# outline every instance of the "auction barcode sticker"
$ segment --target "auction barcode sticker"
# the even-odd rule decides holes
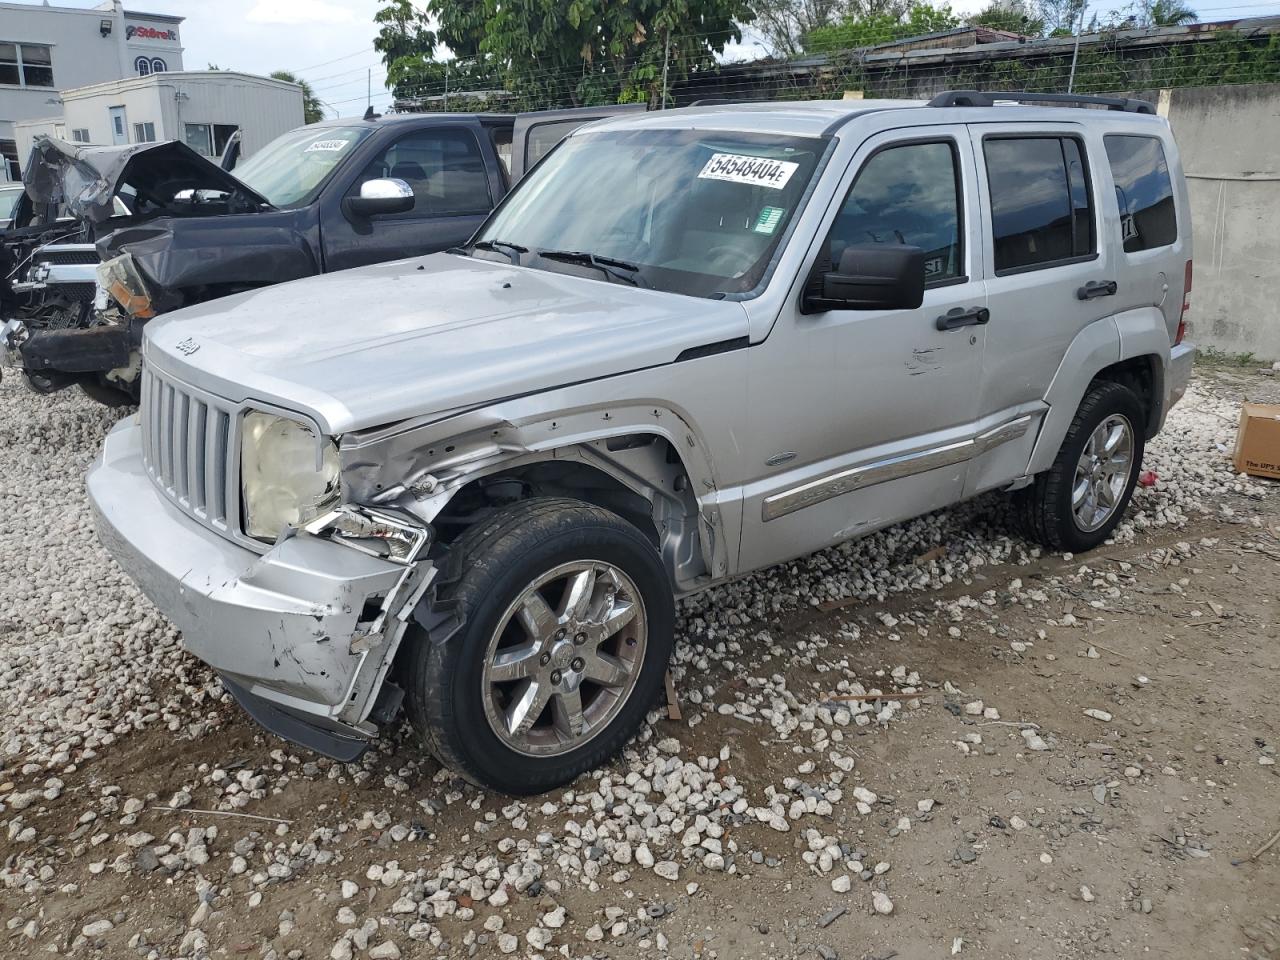
[[[784,188],[800,164],[794,162],[741,155],[717,153],[712,156],[698,175],[698,179],[713,179],[778,189]]]

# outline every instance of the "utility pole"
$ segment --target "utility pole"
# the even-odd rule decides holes
[[[1068,95],[1073,92],[1074,76],[1076,71],[1081,35],[1083,31],[1085,14],[1087,7],[1087,1],[1082,3],[1078,27],[1076,34],[1067,90]]]
[[[664,46],[664,60],[662,78],[662,92],[661,109],[666,110],[668,89],[668,70],[670,58],[670,28],[667,28]]]
[[[371,109],[371,67],[367,71],[367,109]]]
[[[444,99],[443,103],[444,109],[447,112],[449,108],[449,103],[448,99],[449,95],[449,62],[447,59],[444,63]]]

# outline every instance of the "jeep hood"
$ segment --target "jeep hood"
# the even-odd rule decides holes
[[[328,274],[236,295],[163,315],[146,326],[145,361],[195,386],[234,401],[255,401],[307,413],[330,435],[387,424],[412,417],[450,413],[520,395],[675,362],[681,352],[747,336],[747,314],[738,302],[699,299],[599,280],[446,254],[435,255]]]
[[[57,202],[65,198],[69,214],[99,224],[115,216],[114,197],[123,191],[136,218],[167,216],[202,216],[218,213],[246,213],[274,209],[265,198],[232,175],[179,141],[172,141],[108,147],[77,145],[42,135],[36,139],[23,179],[28,193],[36,202]],[[218,196],[213,204],[202,197],[201,191]]]

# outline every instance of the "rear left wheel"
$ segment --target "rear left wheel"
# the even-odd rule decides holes
[[[436,758],[478,783],[512,794],[535,794],[563,784],[609,758],[633,735],[660,691],[672,644],[675,601],[655,547],[634,527],[611,512],[578,501],[546,499],[515,503],[465,533],[452,547],[460,577],[435,602],[452,605],[464,625],[450,640],[435,641],[418,627],[409,638],[406,702],[412,719]]]

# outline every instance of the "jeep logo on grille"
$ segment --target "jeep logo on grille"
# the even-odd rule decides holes
[[[176,349],[185,356],[190,356],[200,349],[200,344],[193,338],[189,337],[176,344]]]

